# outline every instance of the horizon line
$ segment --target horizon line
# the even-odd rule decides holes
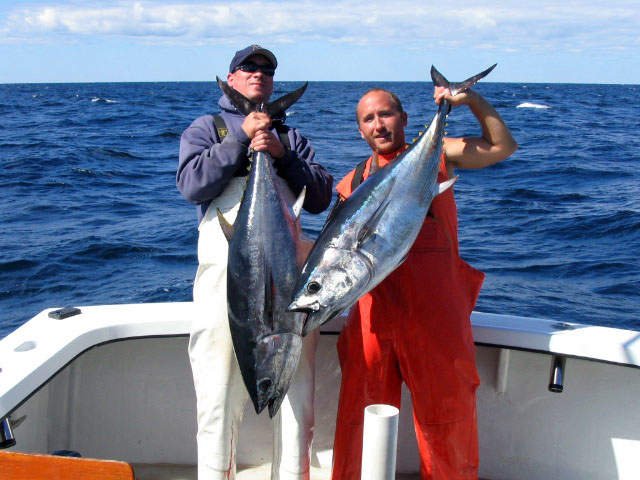
[[[39,81],[35,82],[23,81],[0,82],[0,86],[11,85],[24,85],[79,84],[103,84],[126,83],[211,83],[216,84],[216,79],[210,80],[116,80],[110,81],[106,80],[94,81]],[[629,86],[640,86],[640,83],[594,82],[556,81],[483,81],[482,84],[527,84],[546,85],[550,84],[559,85],[606,85]],[[367,83],[371,82],[382,83],[426,83],[433,84],[432,80],[378,80],[372,79],[370,80],[275,80],[274,83],[298,83],[302,82],[317,83]]]

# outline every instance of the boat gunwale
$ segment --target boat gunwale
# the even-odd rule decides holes
[[[198,310],[192,302],[107,305],[81,307],[82,314],[62,320],[50,319],[47,314],[55,309],[47,309],[40,313],[0,341],[0,418],[4,418],[30,398],[62,370],[88,351],[106,344],[134,339],[180,337],[188,337],[191,320]],[[640,369],[640,332],[597,326],[548,320],[478,312],[473,312],[471,318],[475,345],[481,346],[532,352],[574,358]],[[346,318],[345,314],[321,326],[321,334],[338,335]],[[34,346],[23,351],[18,350],[22,345]]]

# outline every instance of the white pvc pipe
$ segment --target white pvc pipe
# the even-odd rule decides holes
[[[361,480],[395,480],[397,442],[399,409],[389,405],[379,404],[365,407],[364,422]]]

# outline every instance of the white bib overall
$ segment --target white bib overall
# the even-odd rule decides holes
[[[226,290],[228,243],[220,227],[216,212],[219,208],[230,223],[235,221],[246,182],[244,178],[234,177],[222,193],[212,202],[199,226],[198,257],[199,265],[194,283],[194,302],[198,307],[198,315],[191,328],[189,351],[197,399],[198,480],[226,480],[235,478],[236,468],[235,454],[238,437],[238,429],[248,397],[234,352],[228,321]],[[303,339],[303,349],[298,369],[278,413],[273,420],[273,454],[271,480],[309,480],[310,450],[314,419],[313,407],[315,350],[318,337],[317,330]],[[285,181],[281,180],[287,194],[287,199],[292,205],[294,198]]]

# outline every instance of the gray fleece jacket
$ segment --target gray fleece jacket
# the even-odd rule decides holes
[[[229,132],[222,142],[219,141],[213,115],[206,115],[198,118],[182,133],[179,154],[179,163],[176,178],[177,188],[187,200],[197,206],[199,223],[213,199],[218,196],[234,176],[246,176],[248,169],[248,156],[250,140],[241,128],[244,116],[235,109],[226,96],[222,96],[218,103],[221,110],[220,116],[224,119]],[[329,206],[332,196],[333,177],[320,165],[314,162],[315,151],[308,140],[300,134],[299,130],[285,126],[291,147],[282,158],[273,161],[278,175],[285,179],[295,195],[299,194],[305,185],[307,189],[303,208],[311,213],[320,213]],[[273,119],[273,123],[283,120]],[[271,130],[277,135],[275,128]]]

